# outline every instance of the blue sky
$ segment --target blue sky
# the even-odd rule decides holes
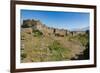
[[[90,26],[89,25],[89,21],[90,19],[89,18],[90,14],[88,13],[84,13],[80,12],[82,13],[78,12],[63,12],[49,11],[44,11],[30,10],[21,10],[21,22],[22,20],[31,19],[40,20],[41,22],[49,27],[52,27],[62,29],[70,29],[68,30],[78,29],[86,27]]]

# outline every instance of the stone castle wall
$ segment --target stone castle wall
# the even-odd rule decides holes
[[[67,34],[67,30],[60,29],[56,29],[55,31],[55,35],[62,36],[66,36]]]
[[[55,28],[48,27],[44,24],[41,24],[43,23],[38,20],[37,21],[35,20],[27,20],[25,21],[24,19],[23,23],[29,26],[31,26],[32,29],[36,29],[40,30],[43,34],[47,35],[51,35],[52,33],[52,35],[61,36],[73,35],[74,36],[80,34],[84,34],[86,32],[76,32],[78,31],[74,32],[76,31],[72,32],[71,32],[67,30]]]

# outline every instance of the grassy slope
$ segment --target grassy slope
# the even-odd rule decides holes
[[[69,36],[65,37],[59,37],[51,35],[52,36],[45,36],[39,32],[37,31],[38,32],[33,32],[33,34],[29,34],[24,32],[21,32],[21,45],[24,44],[24,46],[25,47],[21,48],[21,62],[37,62],[52,61],[58,61],[65,60],[69,60],[73,57],[76,57],[76,55],[82,53],[84,49],[85,49],[83,44],[81,43],[84,42],[82,43],[86,43],[87,40],[85,40],[87,39],[81,36],[81,38],[79,39],[80,36],[72,37]]]

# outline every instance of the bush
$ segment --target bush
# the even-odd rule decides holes
[[[33,30],[33,34],[35,37],[39,37],[43,35],[43,33],[41,31],[37,30]]]
[[[21,58],[22,60],[27,57],[27,54],[25,53],[21,53]]]

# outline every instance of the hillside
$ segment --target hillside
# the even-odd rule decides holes
[[[89,33],[80,34],[82,33],[80,33],[74,36],[70,34],[72,33],[62,36],[64,34],[60,33],[62,34],[59,33],[63,31],[62,30],[58,33],[57,31],[55,34],[53,30],[53,33],[51,33],[47,30],[51,28],[49,28],[45,30],[42,27],[42,26],[37,29],[35,25],[38,23],[34,22],[34,24],[31,22],[27,22],[27,24],[24,23],[22,26],[21,29],[21,62],[25,62],[23,63],[30,62],[39,62],[54,61],[73,60],[71,59],[76,60],[74,59],[78,60],[79,59],[78,56],[81,55],[82,55],[82,58],[80,59],[87,59],[89,58],[88,55],[89,54],[86,50],[87,55],[85,56],[84,57],[84,52],[87,48],[87,44],[89,43]],[[38,24],[39,26],[41,25],[39,24]],[[25,27],[22,27],[24,26],[25,24]],[[64,29],[63,33],[65,31]],[[34,26],[35,28],[32,27]],[[58,28],[57,30],[59,30]]]

